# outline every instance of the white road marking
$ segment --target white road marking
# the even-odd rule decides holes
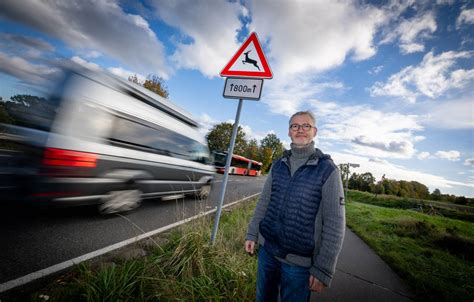
[[[185,219],[174,223],[140,235],[100,249],[83,255],[60,263],[26,275],[10,281],[0,284],[0,293],[28,283],[78,264],[82,262],[110,252],[139,241],[145,238],[158,234],[193,220],[216,212],[217,208],[213,208],[213,209]],[[259,195],[261,193],[257,193],[234,202],[224,205],[223,208],[231,206],[243,201],[250,199]]]

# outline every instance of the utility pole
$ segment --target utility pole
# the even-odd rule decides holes
[[[360,165],[355,163],[345,163],[340,165],[346,168],[347,168],[347,173],[345,181],[345,184],[344,197],[347,202],[348,183],[350,175],[350,167],[356,168],[361,166]]]

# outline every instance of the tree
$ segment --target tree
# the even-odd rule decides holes
[[[132,82],[141,86],[142,86],[142,84],[138,79],[137,75],[135,73],[133,76],[129,76],[128,79],[128,81]]]
[[[138,78],[136,74],[133,75],[128,77],[129,81],[144,87],[145,88],[165,98],[169,98],[169,92],[168,92],[163,79],[157,75],[149,74],[144,82],[141,82]]]
[[[276,159],[282,156],[284,149],[283,145],[279,139],[275,134],[271,133],[266,136],[266,137],[262,139],[261,144],[262,162],[263,164],[262,169],[264,172],[268,172],[270,168],[272,162]]]
[[[257,160],[259,160],[259,150],[258,143],[256,139],[251,139],[248,143],[245,151],[244,156],[250,159]]]
[[[376,185],[375,183],[374,189],[375,190],[373,190],[376,195],[379,194],[385,194],[385,189],[383,183],[383,181],[379,181],[379,183],[378,181]]]
[[[431,197],[431,199],[438,201],[441,200],[441,193],[439,189],[437,188],[432,192]]]
[[[414,192],[414,196],[409,196],[412,197],[420,199],[429,199],[430,195],[428,187],[416,181],[412,181],[410,182],[411,184]]]
[[[143,84],[143,87],[148,89],[148,90],[152,91],[165,98],[168,98],[169,94],[167,90],[167,88],[164,84],[164,80],[160,77],[156,75],[149,75]]]
[[[384,193],[386,194],[393,195],[395,194],[393,189],[391,180],[385,178],[384,180],[383,178],[382,184],[384,188]]]
[[[262,151],[262,158],[263,156],[262,163],[262,171],[265,173],[267,173],[271,167],[272,161],[272,155],[273,151],[271,148],[267,147],[261,149]]]
[[[233,129],[233,124],[224,122],[214,126],[211,130],[206,136],[206,140],[207,140],[210,151],[226,151],[228,150]],[[245,154],[247,145],[245,138],[245,133],[239,125],[238,129],[234,149],[234,153],[240,155]]]
[[[375,177],[369,172],[366,172],[360,175],[360,190],[368,192],[371,192],[371,188],[372,188],[375,181]]]
[[[411,195],[412,190],[411,185],[406,181],[403,180],[399,181],[400,188],[397,195],[400,197],[410,197]]]
[[[358,174],[354,172],[350,177],[348,183],[348,188],[354,190],[361,190],[360,179],[360,178]]]
[[[263,149],[268,148],[272,150],[271,157],[272,161],[282,156],[284,149],[283,145],[279,139],[275,134],[271,133],[266,136],[266,137],[262,139],[261,144],[261,148]]]
[[[466,205],[468,202],[467,198],[464,196],[457,196],[454,201],[454,203],[462,205]]]

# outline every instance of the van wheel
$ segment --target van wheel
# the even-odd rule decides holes
[[[113,191],[109,192],[102,200],[103,202],[99,205],[98,209],[101,214],[109,214],[121,212],[130,211],[139,207],[141,202],[142,191],[134,189],[136,190],[131,190]]]
[[[205,200],[207,199],[209,195],[211,190],[211,185],[209,184],[207,184],[202,186],[198,193],[198,197],[203,200]]]

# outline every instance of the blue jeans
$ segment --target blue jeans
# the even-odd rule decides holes
[[[268,252],[267,252],[263,246],[260,246],[258,256],[257,285],[257,301],[260,302],[278,301],[278,297],[279,291],[281,296],[281,302],[306,302],[310,301],[309,277],[310,277],[309,268],[291,265],[281,262]]]

